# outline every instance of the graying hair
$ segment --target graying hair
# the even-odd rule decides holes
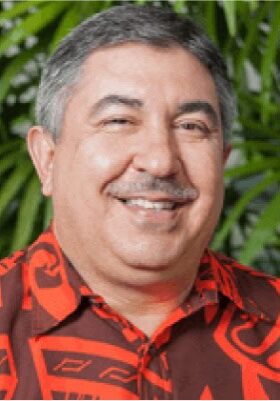
[[[65,108],[75,86],[79,80],[82,65],[90,54],[97,49],[132,42],[141,43],[164,48],[173,47],[179,45],[195,56],[209,71],[215,83],[221,112],[221,119],[224,137],[224,141],[227,142],[234,118],[236,109],[234,96],[224,61],[220,53],[201,28],[188,18],[177,15],[168,8],[150,6],[138,6],[130,4],[116,6],[93,16],[84,21],[64,38],[57,49],[47,62],[43,70],[37,97],[36,110],[37,123],[52,133],[55,138],[59,136]]]

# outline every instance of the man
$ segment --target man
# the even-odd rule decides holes
[[[275,399],[280,397],[279,280],[254,271],[207,249],[221,210],[223,199],[223,169],[230,150],[228,135],[234,114],[234,99],[221,56],[203,32],[192,23],[162,8],[121,5],[88,19],[65,38],[45,67],[38,95],[37,106],[38,125],[31,128],[28,135],[28,147],[42,184],[43,195],[53,197],[54,219],[51,226],[35,243],[1,262],[1,328],[0,389],[3,398],[44,399]]]

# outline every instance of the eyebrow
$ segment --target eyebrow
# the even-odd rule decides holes
[[[111,94],[102,98],[93,105],[91,109],[91,114],[94,114],[99,112],[103,109],[112,105],[123,105],[136,109],[143,107],[144,102],[139,99],[115,94]]]
[[[92,106],[90,114],[100,113],[103,109],[112,105],[124,105],[130,107],[134,109],[139,109],[144,106],[144,102],[138,98],[134,98],[116,94],[111,94],[104,97],[99,100]],[[193,101],[186,101],[178,105],[176,112],[176,116],[183,114],[198,112],[202,112],[207,115],[215,126],[217,126],[219,122],[219,118],[216,112],[211,104],[206,101],[197,100]]]
[[[215,126],[217,126],[219,122],[219,118],[218,115],[211,104],[209,103],[210,102],[197,100],[198,101],[187,101],[182,103],[178,106],[176,115],[178,116],[186,113],[202,112],[207,115]]]

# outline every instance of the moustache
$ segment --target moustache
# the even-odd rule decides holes
[[[111,195],[115,197],[121,198],[138,193],[144,192],[157,191],[168,195],[176,199],[183,201],[195,200],[198,196],[198,190],[192,186],[185,186],[179,183],[174,179],[154,177],[148,174],[144,174],[135,181],[127,182],[123,182],[119,180],[109,183],[107,187],[107,192]]]

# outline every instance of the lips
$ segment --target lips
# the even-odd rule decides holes
[[[194,199],[184,199],[176,198],[168,196],[169,197],[163,196],[158,196],[149,194],[149,196],[141,194],[136,194],[133,196],[125,196],[117,197],[115,198],[124,204],[124,205],[136,208],[139,208],[143,210],[147,210],[159,212],[162,211],[172,211],[177,209],[183,206]]]
[[[183,216],[183,211],[187,205],[191,204],[196,198],[190,196],[185,198],[175,196],[157,191],[151,191],[147,192],[140,192],[127,194],[123,193],[123,194],[118,193],[118,196],[111,196],[122,208],[118,210],[119,216],[123,219],[123,224],[128,217],[128,220],[131,224],[138,229],[160,232],[169,232],[178,226]]]

